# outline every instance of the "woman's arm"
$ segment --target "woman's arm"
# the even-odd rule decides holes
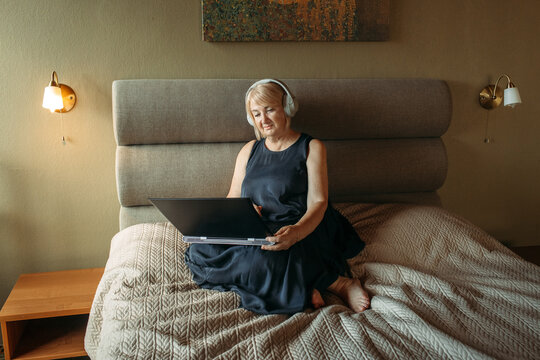
[[[241,197],[241,189],[242,183],[244,179],[246,171],[246,166],[250,156],[251,150],[256,140],[252,140],[243,146],[239,153],[237,157],[233,176],[229,192],[227,195],[228,198]]]
[[[281,228],[274,236],[266,238],[275,243],[275,245],[263,246],[262,249],[267,250],[285,250],[289,248],[297,242],[311,234],[323,219],[328,203],[328,188],[327,165],[326,148],[320,140],[312,139],[309,146],[309,151],[306,163],[308,176],[307,210],[303,217],[295,224]]]

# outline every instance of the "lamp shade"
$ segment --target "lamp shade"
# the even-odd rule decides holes
[[[44,92],[42,107],[49,109],[52,113],[56,110],[60,110],[64,108],[61,89],[59,86],[46,86]]]
[[[513,108],[514,108],[516,104],[520,104],[521,100],[519,92],[517,87],[509,87],[504,90],[504,106],[509,106]]]

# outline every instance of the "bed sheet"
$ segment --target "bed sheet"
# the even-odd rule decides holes
[[[92,359],[207,358],[323,359],[400,358],[418,359],[465,358],[538,359],[540,354],[540,268],[519,258],[479,228],[441,208],[400,204],[337,204],[337,208],[349,219],[366,244],[364,251],[350,261],[353,274],[361,279],[372,298],[371,309],[359,314],[354,313],[332,294],[324,294],[328,307],[291,315],[257,315],[239,307],[238,297],[233,293],[199,289],[193,282],[183,259],[186,246],[177,230],[168,223],[142,224],[125,229],[113,237],[109,258],[92,307],[85,340],[86,350]]]

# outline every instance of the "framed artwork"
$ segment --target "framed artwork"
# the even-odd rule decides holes
[[[389,0],[202,0],[202,14],[203,40],[214,42],[258,41],[384,41],[388,39],[389,19]]]

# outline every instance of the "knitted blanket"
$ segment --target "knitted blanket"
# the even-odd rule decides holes
[[[490,358],[509,359],[540,359],[540,268],[519,258],[480,229],[440,208],[397,204],[386,205],[338,204],[338,208],[351,222],[366,244],[365,250],[350,262],[353,274],[361,279],[372,298],[371,309],[359,314],[354,313],[332,294],[323,294],[328,306],[292,315],[258,315],[240,308],[237,294],[199,289],[193,282],[184,261],[185,244],[179,232],[169,223],[141,224],[123,230],[112,239],[109,259],[92,306],[85,339],[86,350],[92,359],[285,359],[442,359]]]

